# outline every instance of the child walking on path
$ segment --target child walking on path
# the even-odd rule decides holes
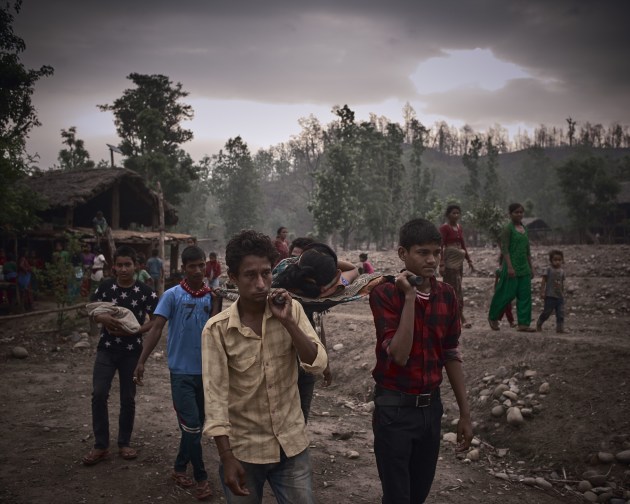
[[[536,331],[542,331],[542,325],[551,315],[555,310],[556,320],[556,333],[565,333],[564,326],[564,285],[565,275],[562,268],[564,261],[563,252],[559,250],[552,250],[549,254],[550,266],[542,276],[541,295],[544,301],[544,309],[538,319],[536,326]]]
[[[444,367],[459,408],[460,418],[457,425],[458,451],[469,447],[473,434],[459,347],[459,340],[461,332],[460,317],[456,294],[451,286],[435,279],[434,274],[440,260],[441,235],[433,224],[423,219],[416,219],[404,224],[400,230],[398,253],[406,268],[391,282],[384,282],[370,292],[370,304],[376,329],[376,365],[372,373],[375,381],[373,424],[374,438],[374,451],[383,492],[382,504],[408,504],[425,502],[434,478],[439,452],[441,436],[440,431],[443,408],[440,397],[440,387]],[[417,276],[421,283],[412,282]]]
[[[509,302],[504,310],[499,317],[498,321],[500,322],[503,318],[505,316],[508,322],[512,328],[516,327],[516,323],[512,311],[512,304],[513,303]],[[503,260],[503,256],[504,255],[500,254],[499,259],[499,268],[495,272],[494,291],[496,291],[501,272],[501,267]]]
[[[531,295],[531,281],[533,274],[530,247],[527,230],[522,223],[525,208],[519,203],[514,203],[509,206],[511,222],[504,227],[500,239],[501,250],[504,259],[501,273],[497,287],[491,302],[488,318],[491,329],[499,330],[499,317],[509,303],[516,298],[518,331],[529,332],[535,332],[535,329],[530,327],[532,302]]]
[[[201,336],[204,327],[209,318],[220,311],[210,288],[204,284],[205,264],[205,253],[198,246],[187,246],[182,253],[183,272],[185,277],[180,284],[167,290],[162,297],[155,311],[155,324],[147,336],[143,350],[134,373],[134,381],[139,385],[143,384],[145,362],[161,338],[164,326],[168,320],[167,350],[173,403],[181,432],[181,439],[171,478],[178,485],[185,488],[194,486],[194,482],[186,473],[188,462],[192,464],[194,481],[198,482],[194,494],[198,500],[209,498],[211,493],[202,453],[202,430],[205,418],[202,373]]]

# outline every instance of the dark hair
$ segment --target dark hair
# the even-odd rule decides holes
[[[304,251],[297,262],[290,264],[273,280],[273,287],[282,287],[291,290],[298,290],[306,296],[314,298],[319,296],[320,292],[320,287],[327,285],[334,279],[337,273],[337,261],[336,254],[327,246],[323,244],[312,244],[308,249]]]
[[[194,245],[192,245],[185,248],[182,252],[181,256],[182,262],[184,266],[188,263],[194,261],[200,260],[205,261],[205,254],[203,250],[199,247]]]
[[[291,243],[289,247],[289,254],[291,255],[292,252],[295,247],[299,248],[303,250],[309,245],[314,243],[315,242],[313,238],[307,237],[299,237],[294,239]]]
[[[441,235],[436,226],[426,219],[418,218],[407,222],[400,228],[399,235],[399,245],[409,250],[414,245],[437,244],[441,244],[442,240]]]
[[[229,272],[238,276],[240,266],[245,256],[252,255],[269,259],[270,264],[273,265],[277,259],[279,255],[271,240],[268,236],[253,230],[243,230],[231,238],[226,247],[225,261],[227,265]]]
[[[337,264],[337,256],[334,250],[329,246],[323,243],[315,242],[308,245],[304,248],[304,251],[313,249],[323,254],[326,254],[330,256],[334,259],[335,268]]]
[[[134,248],[127,245],[122,245],[115,250],[113,257],[114,263],[118,257],[129,257],[135,265],[137,261],[137,254]]]
[[[279,236],[283,229],[287,229],[286,227],[282,226],[279,228],[278,229],[276,235]]]
[[[368,257],[368,254],[366,253],[360,253],[359,255],[359,259],[362,261],[367,261]]]
[[[211,251],[208,255],[208,257],[212,257],[216,258],[217,257],[217,253],[213,251]]]
[[[158,256],[159,252],[157,248],[154,248],[152,251],[152,256]]]
[[[460,211],[461,214],[461,209],[460,205],[456,204],[451,204],[449,205],[448,205],[445,211],[445,216],[448,216],[452,211],[456,209]]]
[[[510,214],[511,214],[519,208],[523,208],[524,210],[524,206],[522,204],[518,203],[513,203],[509,205],[508,209]]]
[[[555,256],[559,256],[563,262],[564,260],[563,252],[559,250],[555,249],[554,249],[549,252],[549,261],[551,262]]]

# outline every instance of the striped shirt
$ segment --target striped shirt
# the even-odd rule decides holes
[[[297,455],[309,446],[297,385],[298,368],[296,364],[297,354],[291,336],[266,305],[263,318],[262,335],[258,335],[247,326],[241,324],[237,301],[228,308],[209,320],[202,333],[202,360],[206,418],[203,433],[209,437],[228,435],[234,455],[241,461],[257,464],[275,463],[280,461],[280,448],[289,457]],[[317,374],[324,372],[327,362],[326,352],[299,302],[292,302],[292,314],[299,327],[317,346],[317,355],[312,365],[301,363],[302,368],[308,373]]]
[[[409,358],[404,366],[397,365],[389,356],[388,347],[399,325],[405,298],[404,294],[391,282],[380,284],[370,292],[370,306],[373,314],[376,330],[376,365],[372,373],[375,382],[384,388],[412,394],[422,394],[429,393],[438,388],[442,381],[442,367],[447,360],[462,360],[458,347],[461,329],[456,296],[451,286],[431,278],[431,288],[428,301],[416,296],[415,309],[414,336]]]

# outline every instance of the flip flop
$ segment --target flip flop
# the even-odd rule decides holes
[[[496,331],[500,330],[500,326],[498,321],[496,320],[492,320],[488,319],[489,324],[491,329]]]
[[[119,456],[125,460],[131,460],[136,459],[138,455],[136,450],[130,447],[126,446],[125,447],[121,447],[119,450]]]
[[[183,488],[188,488],[194,486],[194,481],[188,476],[184,473],[174,471],[171,475],[171,479],[179,486]]]
[[[208,481],[206,480],[198,482],[197,486],[194,491],[194,497],[198,500],[203,500],[207,499],[212,496],[212,492]]]
[[[96,464],[106,459],[109,454],[109,450],[105,449],[104,450],[98,449],[93,449],[86,455],[82,459],[83,464],[87,466],[91,466]]]

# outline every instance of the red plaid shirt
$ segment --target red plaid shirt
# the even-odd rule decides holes
[[[451,360],[461,360],[458,345],[461,330],[456,296],[452,287],[432,278],[429,300],[424,303],[416,297],[415,308],[414,336],[409,358],[405,366],[399,366],[389,356],[388,347],[398,327],[405,299],[404,294],[391,282],[383,283],[372,290],[369,298],[376,328],[376,365],[372,373],[376,383],[384,388],[412,394],[422,394],[429,393],[439,387],[442,381],[442,369],[445,362]]]

